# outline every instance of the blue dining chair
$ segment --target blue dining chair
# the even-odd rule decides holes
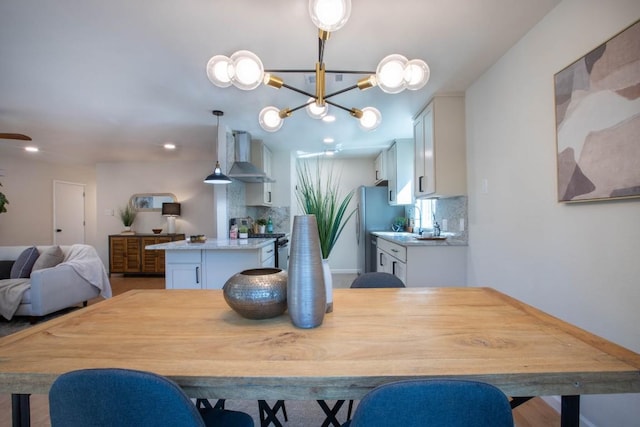
[[[350,287],[353,288],[404,288],[405,286],[401,279],[391,273],[383,272],[368,272],[360,275],[353,281]]]
[[[425,426],[436,427],[513,427],[514,423],[509,399],[495,386],[481,382],[461,380],[407,380],[381,385],[365,395],[357,407],[352,419],[343,425],[343,427],[421,427]]]
[[[60,375],[54,382],[49,393],[50,417],[52,427],[203,427],[211,426],[230,427],[254,427],[252,416],[242,412],[217,409],[197,409],[193,402],[175,382],[154,373],[134,370],[114,368],[77,370]]]

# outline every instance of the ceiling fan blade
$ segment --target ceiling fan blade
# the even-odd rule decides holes
[[[31,141],[33,139],[32,138],[28,136],[23,134],[9,133],[0,133],[0,139],[10,139],[27,141]]]

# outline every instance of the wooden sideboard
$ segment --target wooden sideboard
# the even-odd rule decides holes
[[[109,273],[163,275],[165,272],[165,255],[164,251],[152,250],[146,250],[145,246],[185,239],[185,234],[146,234],[124,235],[117,234],[109,236]]]

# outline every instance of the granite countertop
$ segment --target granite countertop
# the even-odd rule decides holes
[[[418,234],[403,232],[375,231],[370,233],[378,237],[406,247],[421,246],[468,246],[468,242],[453,233],[449,233],[445,232],[441,233],[441,237],[446,237],[446,239],[440,240],[419,240],[418,237],[420,237]],[[427,233],[422,236],[427,237],[431,235]]]
[[[187,240],[183,240],[159,244],[149,245],[144,248],[148,250],[247,250],[260,249],[266,246],[274,244],[276,238],[249,238],[247,239],[208,239],[203,243],[191,243]]]

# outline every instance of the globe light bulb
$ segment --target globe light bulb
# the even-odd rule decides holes
[[[350,17],[351,9],[351,0],[309,0],[309,12],[313,23],[320,29],[329,32],[336,31],[344,26]]]
[[[269,106],[262,109],[259,114],[259,124],[265,131],[270,132],[275,132],[279,130],[282,126],[284,120],[280,116],[279,109],[273,106]]]

